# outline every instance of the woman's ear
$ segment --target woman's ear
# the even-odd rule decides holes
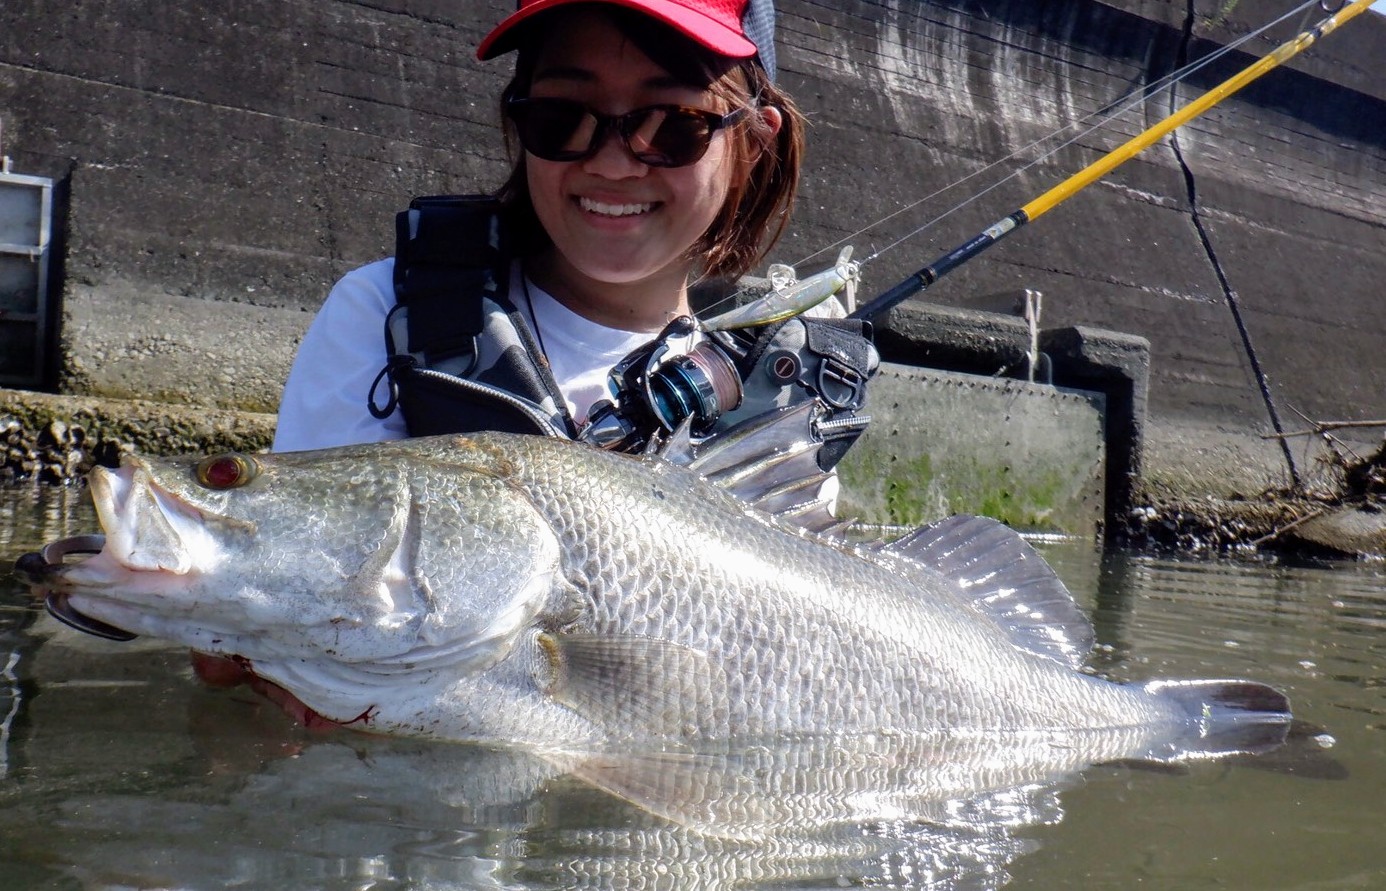
[[[755,137],[749,142],[751,152],[749,160],[752,164],[757,163],[765,151],[770,150],[774,145],[784,122],[783,114],[778,107],[767,105],[756,108],[754,112],[760,116],[764,130],[756,133]]]
[[[778,107],[768,105],[760,108],[759,112],[767,126],[770,128],[770,136],[772,139],[777,136],[783,124],[783,115]]]

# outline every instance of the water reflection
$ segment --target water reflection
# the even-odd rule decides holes
[[[0,487],[0,566],[3,573],[0,591],[6,594],[16,589],[16,582],[7,577],[12,555],[35,548],[55,536],[66,537],[75,524],[94,522],[94,514],[84,488]],[[24,663],[38,643],[25,633],[38,617],[38,612],[20,597],[0,595],[0,782],[14,771],[15,734],[21,718],[24,690],[20,679]]]
[[[741,751],[551,758],[504,750],[377,739],[345,732],[308,734],[248,692],[211,690],[193,680],[184,651],[147,641],[116,645],[75,634],[46,618],[7,571],[0,577],[0,887],[323,888],[720,888],[872,886],[927,889],[1196,887],[1249,888],[1369,887],[1386,885],[1378,854],[1386,811],[1377,791],[1386,776],[1382,687],[1386,602],[1378,569],[1369,566],[1307,567],[1183,561],[1062,546],[1046,553],[1094,615],[1100,646],[1094,663],[1117,678],[1247,676],[1287,689],[1299,716],[1326,727],[1338,741],[1330,755],[1352,772],[1353,782],[1312,782],[1280,772],[1225,764],[1194,765],[1180,776],[1123,767],[1082,768],[1138,750],[1138,741],[1115,739],[874,739],[846,745],[809,740]],[[95,528],[81,491],[0,492],[0,566],[42,543]]]
[[[840,879],[886,887],[994,888],[1000,883],[1010,860],[1032,844],[1015,830],[1060,814],[1053,789],[1022,787],[940,805],[928,823],[911,814],[861,827],[835,825],[770,833],[725,835],[685,827],[555,772],[550,764],[517,753],[458,746],[409,747],[376,739],[306,743],[299,752],[259,766],[216,774],[189,788],[191,763],[177,764],[126,791],[74,790],[45,797],[40,807],[5,807],[3,818],[9,864],[55,863],[52,872],[90,885],[135,884],[145,887],[318,887],[337,882],[349,887],[666,888],[820,887],[837,885]]]
[[[0,787],[0,860],[38,882],[75,879],[84,887],[219,887],[644,888],[825,887],[842,880],[885,887],[999,888],[1015,857],[1037,845],[1036,831],[1061,820],[1058,785],[1087,760],[1090,744],[1127,751],[1140,740],[1028,738],[996,746],[994,740],[938,739],[804,740],[742,750],[542,758],[516,751],[380,739],[344,732],[308,734],[250,695],[204,689],[188,673],[185,654],[167,648],[94,644],[58,628],[29,664],[31,700],[15,741],[22,768]]]
[[[17,486],[0,486],[0,550],[6,554],[17,553],[35,549],[48,541],[98,529],[93,508],[85,485],[61,486]]]

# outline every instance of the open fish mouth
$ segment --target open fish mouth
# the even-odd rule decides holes
[[[71,604],[70,591],[52,586],[56,572],[101,553],[106,547],[106,536],[102,534],[84,534],[51,542],[38,551],[24,554],[15,563],[16,571],[27,578],[43,595],[45,608],[54,618],[74,629],[98,637],[119,642],[135,640],[137,635],[85,614]],[[370,710],[350,721],[339,721],[322,715],[304,703],[288,689],[256,673],[248,660],[233,656],[209,654],[194,651],[193,658],[194,671],[208,686],[221,687],[248,686],[270,701],[301,726],[312,729],[369,724]]]
[[[77,630],[109,640],[126,641],[136,638],[135,634],[79,610],[72,602],[74,593],[119,590],[134,577],[184,577],[195,569],[189,542],[206,547],[199,511],[156,483],[147,464],[131,459],[116,470],[98,467],[87,478],[103,533],[73,536],[50,543],[37,552],[22,555],[14,566],[43,597],[46,609],[53,617]]]
[[[43,603],[51,616],[75,629],[99,637],[120,642],[134,640],[138,635],[129,632],[81,613],[70,604],[69,592],[61,591],[48,592]]]
[[[72,605],[69,591],[51,586],[56,572],[102,552],[106,544],[106,536],[102,534],[85,534],[51,542],[38,551],[24,554],[15,562],[15,569],[37,587],[44,597],[44,606],[51,616],[74,629],[98,637],[119,642],[135,640],[137,635],[82,613]],[[355,723],[369,724],[369,710],[353,721],[339,721],[321,715],[284,687],[257,674],[249,661],[237,657],[193,652],[193,663],[196,674],[211,687],[248,686],[272,702],[299,725],[312,729],[345,726]]]
[[[72,564],[69,558],[79,556],[91,557],[104,549],[106,538],[101,534],[88,534],[66,538],[49,543],[39,551],[22,555],[15,563],[15,570],[25,576],[44,593],[44,605],[50,615],[72,628],[98,637],[121,642],[136,639],[136,635],[80,612],[70,603],[70,591],[47,586],[55,572]]]

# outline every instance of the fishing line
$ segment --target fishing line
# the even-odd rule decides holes
[[[1151,127],[1129,140],[937,259],[850,314],[851,318],[868,319],[887,311],[913,294],[925,290],[941,277],[979,254],[1009,234],[1038,218],[1180,127],[1304,50],[1354,17],[1366,11],[1377,0],[1355,0],[1310,29],[1301,33]]]
[[[858,265],[863,266],[925,232],[1060,152],[1122,117],[1128,112],[1164,92],[1299,13],[1307,15],[1311,6],[1322,5],[1322,0],[1307,0],[1300,5],[1204,57],[1111,101],[1083,117],[1039,138],[1004,157],[880,218],[796,261],[793,266],[797,268],[940,196],[1010,163],[1075,128],[1094,123],[997,181],[861,260]],[[738,302],[751,291],[746,288],[738,288],[733,293],[706,306],[699,315],[708,314],[725,305]]]
[[[1320,4],[1321,0],[1308,0],[1303,4],[1204,57],[1108,103],[1085,116],[1041,137],[1006,156],[891,213],[797,261],[796,265],[800,265],[858,238],[863,234],[949,191],[1015,160],[1076,127],[1080,127],[1097,118],[1096,122],[989,186],[860,261],[864,265],[917,236],[1063,150],[1117,120],[1128,112],[1180,83],[1189,77],[1301,12],[1307,13],[1310,7]]]
[[[1048,159],[1120,119],[1129,111],[1170,90],[1187,78],[1270,30],[1302,9],[1318,4],[1322,0],[1309,0],[1305,4],[1210,54],[1140,89],[1133,91],[1085,117],[1047,135],[978,172],[983,173],[1017,158],[1071,129],[1082,125],[1097,116],[1099,120],[991,185],[860,261],[863,266],[976,202],[989,193],[1019,177]],[[892,217],[887,217],[861,231],[868,231]],[[805,259],[812,259],[828,249],[823,249]],[[912,208],[930,199],[926,198],[908,207]],[[935,195],[951,189],[951,185],[939,190]],[[956,184],[967,182],[972,177],[965,177]],[[851,240],[850,236],[839,243]]]

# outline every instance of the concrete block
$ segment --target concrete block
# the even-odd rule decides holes
[[[1105,398],[1102,393],[1071,390],[1007,379],[923,369],[887,363],[872,383],[868,407],[873,423],[839,466],[842,489],[839,513],[888,526],[914,525],[962,512],[992,516],[1018,529],[1092,537],[1099,535],[1104,521],[1105,435]]]
[[[1036,385],[1038,394],[1054,388],[1102,395],[1104,451],[1102,524],[1110,528],[1129,510],[1142,463],[1144,429],[1149,386],[1150,344],[1144,337],[1082,326],[1039,330],[1038,343],[1052,388]],[[885,361],[977,376],[981,379],[1027,377],[1031,337],[1026,320],[1012,315],[918,303],[904,303],[881,319],[876,339]]]

